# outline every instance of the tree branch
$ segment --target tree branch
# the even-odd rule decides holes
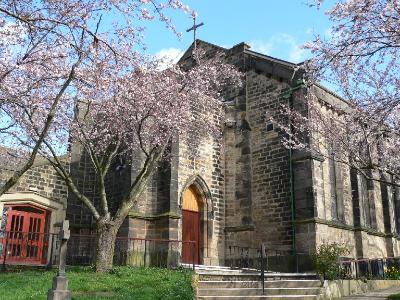
[[[131,185],[129,193],[122,201],[113,219],[116,220],[123,220],[127,215],[132,208],[135,203],[136,203],[137,199],[144,190],[149,179],[164,151],[167,144],[166,142],[165,145],[158,147],[153,148],[149,153],[140,172],[137,176],[134,181]]]
[[[55,161],[55,162],[46,156],[45,155],[46,158],[50,163],[59,175],[62,178],[73,193],[82,203],[84,203],[91,212],[97,221],[100,217],[101,217],[97,210],[91,201],[82,193],[79,190],[73,181],[71,177],[65,170],[62,163],[59,159],[57,155],[51,145],[46,141],[43,142],[50,151]]]
[[[15,171],[13,175],[7,180],[5,184],[0,187],[0,196],[7,192],[11,187],[15,185],[23,174],[33,165],[34,161],[42,143],[46,137],[52,123],[59,103],[67,88],[68,88],[74,77],[76,68],[77,68],[81,61],[81,56],[76,63],[72,67],[66,80],[63,84],[60,90],[56,96],[51,106],[48,114],[42,131],[38,138],[34,147],[30,155],[28,160],[20,170]]]

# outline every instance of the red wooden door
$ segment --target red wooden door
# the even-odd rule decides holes
[[[182,248],[182,263],[190,263],[200,264],[200,213],[198,212],[186,210],[182,210],[182,239],[183,243]],[[196,243],[190,243],[187,241],[193,241]]]
[[[6,227],[6,239],[3,238],[3,247],[6,248],[7,254],[7,261],[16,261],[41,262],[43,257],[43,250],[45,246],[45,237],[44,232],[45,226],[46,212],[29,206],[10,206],[8,213]]]

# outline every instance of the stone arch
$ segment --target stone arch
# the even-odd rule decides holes
[[[183,199],[183,195],[186,190],[194,188],[197,192],[201,202],[200,218],[201,242],[200,259],[201,263],[205,263],[209,256],[209,245],[211,241],[212,237],[212,226],[214,214],[213,213],[213,201],[212,196],[207,184],[201,176],[197,175],[193,175],[186,181],[181,190],[179,196],[179,206],[181,213],[183,213],[182,209]],[[180,226],[183,226],[182,222]]]
[[[179,207],[182,208],[183,198],[183,194],[190,186],[194,186],[198,191],[199,192],[203,202],[205,208],[207,208],[206,212],[212,216],[213,216],[213,201],[211,192],[208,187],[208,186],[204,180],[200,175],[192,175],[186,182],[182,188],[179,198]]]

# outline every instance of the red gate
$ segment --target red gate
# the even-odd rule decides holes
[[[47,249],[47,241],[45,237],[45,226],[47,211],[30,205],[15,205],[13,206],[4,206],[8,211],[6,216],[5,231],[0,238],[0,242],[3,245],[2,258],[6,255],[6,260],[10,262],[18,262],[41,263],[45,262],[44,252],[45,246]]]

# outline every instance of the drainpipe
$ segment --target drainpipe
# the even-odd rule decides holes
[[[297,254],[296,243],[296,223],[295,225],[296,217],[296,208],[295,204],[294,185],[294,180],[293,163],[292,159],[293,151],[290,147],[288,150],[289,169],[290,183],[290,193],[291,211],[292,233],[293,234],[292,239],[292,254],[295,255]],[[288,92],[283,98],[287,98],[287,103],[288,107],[293,108],[293,92],[304,87],[303,83],[300,79],[298,82],[292,82]],[[292,122],[290,116],[288,119],[288,126],[291,134],[292,126]]]

